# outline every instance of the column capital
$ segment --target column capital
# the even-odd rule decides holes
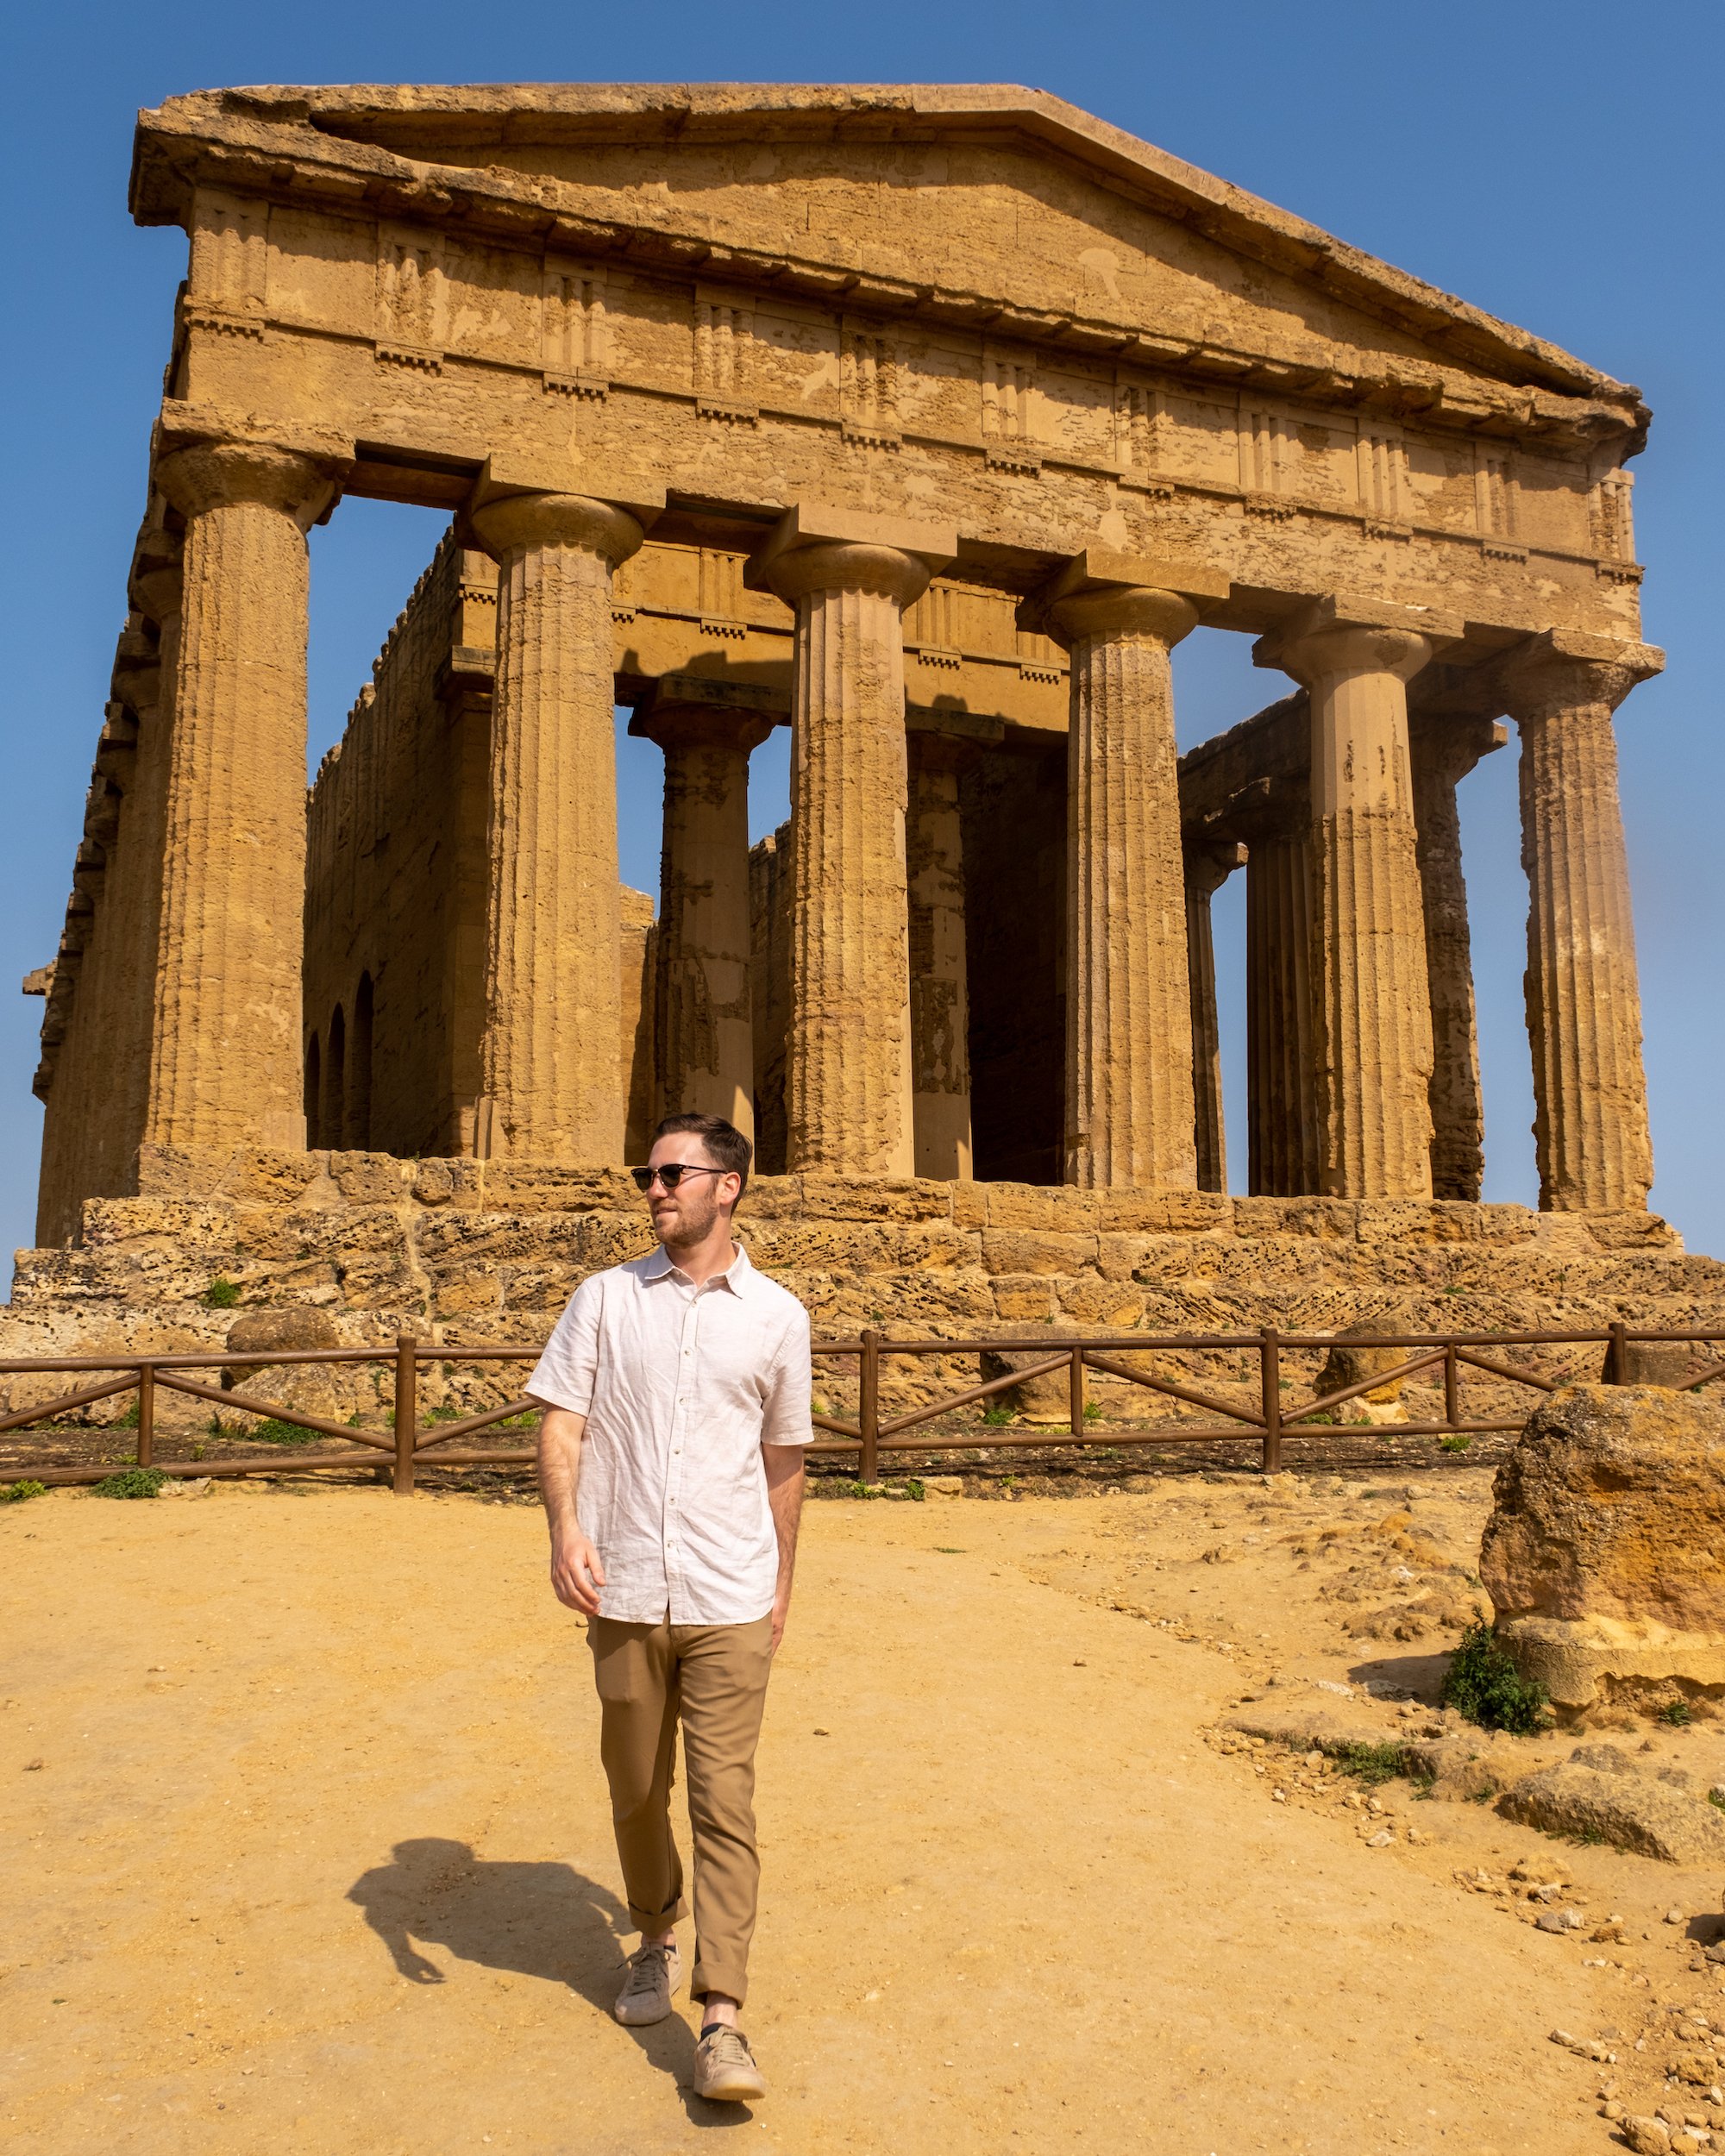
[[[1663,671],[1665,654],[1657,647],[1578,630],[1551,630],[1532,636],[1504,655],[1494,673],[1505,706],[1517,720],[1535,719],[1582,705],[1603,705],[1614,711],[1634,686]]]
[[[327,460],[300,451],[259,442],[234,440],[205,442],[167,452],[155,464],[154,482],[173,508],[187,518],[214,508],[248,505],[267,507],[291,516],[304,534],[327,513],[340,495],[340,477]]]
[[[894,599],[902,611],[919,598],[934,574],[950,565],[957,550],[957,526],[802,502],[784,513],[769,537],[745,565],[743,581],[749,589],[768,589],[790,604],[816,590],[858,590]]]
[[[1248,858],[1248,847],[1239,841],[1189,843],[1183,849],[1185,883],[1189,894],[1208,901],[1233,873],[1244,865]]]
[[[1308,602],[1253,645],[1254,664],[1287,673],[1308,688],[1320,680],[1365,673],[1389,674],[1405,683],[1440,650],[1462,639],[1465,626],[1459,617],[1422,607],[1402,605],[1353,594],[1328,594]]]
[[[1228,576],[1207,566],[1093,546],[1076,554],[1020,603],[1017,617],[1021,629],[1050,636],[1067,649],[1082,637],[1098,635],[1148,636],[1170,648],[1197,625],[1202,602],[1226,599],[1232,588]]]
[[[661,676],[647,699],[635,708],[627,730],[631,736],[652,740],[662,748],[707,745],[731,747],[746,754],[767,739],[775,724],[788,721],[788,699],[767,687],[683,674]]]
[[[467,520],[481,548],[500,563],[532,548],[561,547],[600,555],[612,569],[636,552],[644,542],[644,530],[634,516],[608,502],[581,495],[544,492],[522,492],[498,495],[469,507]]]

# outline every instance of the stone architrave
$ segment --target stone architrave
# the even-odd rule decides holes
[[[920,730],[910,733],[906,845],[915,1174],[943,1181],[970,1178],[972,1157],[964,875],[958,774],[975,745],[939,732]]]
[[[656,943],[656,1036],[661,1112],[720,1114],[753,1139],[753,1042],[749,971],[750,953],[748,814],[749,758],[775,724],[768,695],[692,677],[663,679],[649,704],[637,711],[630,730],[658,743],[665,756],[660,915]]]
[[[1312,911],[1309,830],[1304,828],[1251,839],[1247,861],[1247,1012],[1249,1187],[1252,1194],[1283,1197],[1314,1194],[1319,1187],[1312,977]]]
[[[1578,1385],[1564,1388],[1540,1404],[1497,1476],[1494,1508],[1484,1531],[1478,1570],[1494,1608],[1496,1634],[1524,1673],[1544,1684],[1561,1713],[1579,1712],[1603,1700],[1655,1708],[1681,1695],[1725,1698],[1725,1407],[1704,1396],[1649,1386]]]
[[[1409,725],[1419,872],[1421,883],[1434,1058],[1428,1094],[1433,1125],[1431,1164],[1433,1194],[1441,1200],[1478,1201],[1483,1183],[1484,1128],[1468,911],[1456,793],[1457,785],[1486,751],[1502,745],[1506,731],[1490,724],[1435,714],[1418,716]]]
[[[1542,1210],[1641,1209],[1653,1180],[1636,962],[1612,713],[1631,688],[1663,667],[1663,655],[1653,648],[1572,631],[1550,631],[1511,655],[1501,672],[1505,703],[1518,726],[1523,864],[1530,887],[1526,1012],[1534,1063],[1536,1148]]]
[[[305,863],[307,530],[334,499],[336,485],[324,462],[295,451],[250,442],[218,442],[179,449],[159,461],[156,482],[185,521],[182,599],[165,799],[160,904],[145,1139],[154,1144],[209,1151],[245,1142],[297,1150],[304,1144],[301,1063],[302,953]]]
[[[1332,598],[1313,603],[1254,649],[1258,664],[1283,667],[1309,690],[1314,892],[1313,958],[1316,1046],[1316,1097],[1320,1194],[1364,1198],[1421,1198],[1431,1195],[1431,1019],[1404,686],[1440,645],[1461,635],[1461,622],[1414,608]]]
[[[1197,1188],[1223,1193],[1228,1188],[1220,1035],[1211,906],[1214,892],[1246,859],[1246,847],[1237,842],[1216,846],[1188,848],[1185,856],[1186,928],[1192,1037]]]
[[[612,573],[643,543],[642,522],[611,501],[512,484],[511,474],[493,458],[469,514],[474,535],[499,565],[497,682],[492,721],[486,1009],[474,1147],[479,1155],[585,1163],[618,1161],[623,1150],[627,1109],[617,1073],[621,1018],[612,624]]]
[[[1065,1181],[1086,1187],[1196,1188],[1191,1016],[1170,661],[1170,650],[1199,621],[1199,601],[1226,597],[1228,580],[1211,570],[1091,548],[1074,558],[1038,594],[1026,615],[1070,653],[1068,817],[1067,1014]]]
[[[905,823],[907,795],[902,614],[957,550],[957,533],[947,528],[802,504],[787,513],[746,571],[750,585],[768,587],[796,609],[793,706],[792,1004],[787,1057],[787,1166],[904,1177],[915,1172]]]

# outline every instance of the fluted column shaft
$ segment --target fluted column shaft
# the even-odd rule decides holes
[[[1484,1119],[1469,920],[1456,793],[1457,784],[1477,759],[1477,749],[1465,730],[1433,719],[1414,726],[1410,737],[1419,872],[1421,881],[1433,1051],[1428,1095],[1433,1126],[1431,1168],[1433,1196],[1442,1199],[1477,1201],[1484,1173]]]
[[[1407,724],[1405,682],[1432,655],[1427,637],[1400,629],[1335,626],[1316,630],[1283,646],[1279,662],[1309,688],[1311,706],[1314,905],[1312,972],[1315,991],[1319,1190],[1324,1194],[1374,1199],[1430,1196],[1432,1030]]]
[[[1244,849],[1237,845],[1190,848],[1185,856],[1185,898],[1189,1000],[1192,1034],[1195,1153],[1198,1188],[1226,1193],[1227,1175],[1220,1033],[1211,907],[1214,893],[1244,856]]]
[[[912,1175],[914,1165],[905,822],[907,789],[901,612],[926,586],[929,571],[916,557],[889,546],[837,542],[812,544],[784,556],[771,569],[772,586],[797,609],[793,693],[791,1016],[787,1055],[787,1167],[822,1166],[858,1175]]]
[[[498,665],[491,742],[486,1009],[475,1145],[480,1154],[583,1163],[617,1161],[624,1145],[626,1105],[618,1074],[621,920],[617,843],[614,693],[611,608],[612,569],[642,544],[642,527],[622,510],[582,497],[531,492],[498,498],[470,512],[476,536],[499,563]]]
[[[1318,1188],[1311,953],[1312,943],[1311,839],[1308,829],[1252,839],[1247,862],[1247,1002],[1249,1189],[1253,1195],[1289,1196],[1313,1194]]]
[[[1070,650],[1067,952],[1066,1181],[1089,1186],[1195,1188],[1191,1017],[1170,650],[1197,622],[1196,608],[1176,592],[1124,586],[1062,599],[1050,609],[1050,626]]]
[[[910,736],[907,863],[915,1169],[918,1175],[943,1180],[968,1179],[972,1172],[965,888],[959,796],[963,746],[936,735],[919,733]]]
[[[183,593],[164,812],[161,893],[146,1138],[152,1143],[205,1150],[248,1142],[297,1149],[304,1144],[301,1071],[301,983],[305,861],[305,667],[308,580],[305,530],[330,499],[332,482],[311,460],[277,449],[225,444],[181,450],[161,461],[158,483],[185,520]]]
[[[1647,668],[1553,656],[1511,668],[1507,676],[1509,708],[1521,733],[1520,786],[1523,862],[1530,888],[1526,998],[1535,1092],[1534,1134],[1543,1210],[1643,1208],[1653,1175],[1629,885],[1619,799],[1613,710]]]
[[[637,718],[635,730],[660,743],[665,756],[660,911],[656,946],[656,1038],[662,1112],[720,1114],[753,1139],[753,1045],[750,977],[748,779],[750,754],[769,732],[771,722],[754,711],[668,702]]]

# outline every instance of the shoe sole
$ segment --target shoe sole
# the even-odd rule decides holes
[[[705,2100],[719,2103],[738,2103],[759,2100],[766,2095],[765,2083],[759,2078],[738,2079],[703,2088],[697,2084],[695,2092]]]

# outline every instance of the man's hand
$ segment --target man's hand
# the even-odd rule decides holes
[[[553,1531],[550,1575],[554,1590],[561,1603],[587,1616],[597,1616],[599,1608],[599,1590],[605,1584],[605,1570],[591,1542],[577,1526],[572,1529],[557,1529]]]
[[[775,1656],[781,1642],[787,1618],[790,1596],[790,1583],[787,1580],[775,1595],[771,1613],[770,1654]]]
[[[775,1532],[778,1557],[776,1589],[771,1612],[771,1652],[775,1655],[784,1634],[793,1587],[797,1538],[805,1485],[804,1453],[800,1445],[769,1445],[763,1447],[768,1501]]]

